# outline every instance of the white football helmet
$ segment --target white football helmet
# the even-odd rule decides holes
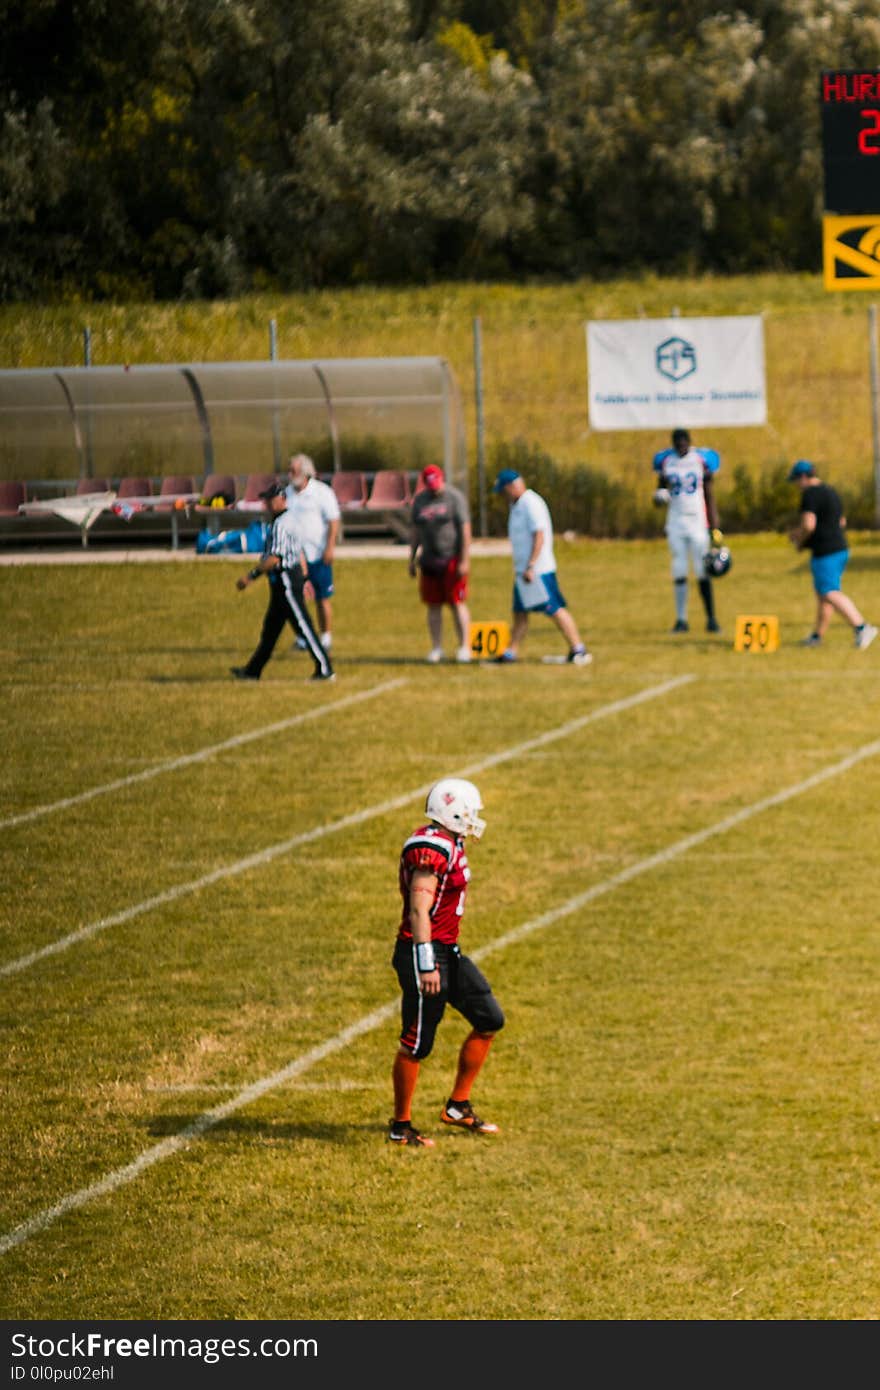
[[[446,778],[436,783],[429,792],[426,801],[426,812],[429,818],[454,833],[479,839],[486,827],[486,822],[476,814],[483,807],[479,791],[471,782],[457,778]]]

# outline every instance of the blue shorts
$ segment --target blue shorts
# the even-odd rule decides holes
[[[517,613],[527,612],[544,613],[550,616],[566,606],[566,601],[559,588],[555,571],[539,576],[547,595],[546,601],[526,607],[521,600],[517,586],[514,582],[513,591],[512,612]]]
[[[325,599],[332,597],[334,591],[332,566],[322,561],[307,562],[308,577],[314,588],[316,598]]]
[[[810,564],[815,591],[820,598],[830,592],[838,591],[841,586],[842,577],[849,558],[849,551],[845,549],[834,553],[812,558]]]

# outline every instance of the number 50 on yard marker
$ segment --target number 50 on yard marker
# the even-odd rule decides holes
[[[779,646],[779,626],[778,617],[774,615],[738,615],[736,619],[734,646],[734,651],[751,652],[775,652]]]

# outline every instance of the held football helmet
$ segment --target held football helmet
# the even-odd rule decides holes
[[[709,549],[704,560],[704,573],[707,578],[719,578],[725,575],[730,570],[732,563],[732,557],[729,548],[723,545]]]
[[[486,827],[486,822],[476,814],[483,807],[479,791],[471,782],[456,778],[446,778],[436,783],[431,789],[427,797],[425,810],[430,819],[454,833],[479,839]]]

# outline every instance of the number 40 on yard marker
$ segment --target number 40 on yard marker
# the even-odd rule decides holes
[[[470,626],[470,647],[472,655],[475,659],[492,659],[500,655],[510,643],[510,630],[507,621],[496,621],[494,622],[472,622]]]
[[[779,646],[779,626],[778,617],[774,615],[738,615],[736,619],[734,646],[734,651],[753,652],[775,652]]]

